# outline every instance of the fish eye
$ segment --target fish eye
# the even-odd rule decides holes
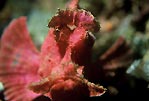
[[[60,32],[60,30],[57,26],[55,29],[55,32]]]

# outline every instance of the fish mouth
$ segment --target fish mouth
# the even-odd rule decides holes
[[[104,88],[102,87],[104,86],[97,85],[93,83],[92,83],[85,79],[77,76],[67,76],[63,77],[60,77],[56,79],[52,82],[51,78],[45,78],[38,82],[34,83],[32,83],[29,87],[29,89],[37,93],[44,94],[46,96],[50,97],[52,99],[55,94],[63,94],[60,96],[65,96],[66,92],[73,93],[71,94],[75,93],[76,95],[76,92],[87,97],[87,96],[89,97],[100,96],[105,93],[106,89]]]

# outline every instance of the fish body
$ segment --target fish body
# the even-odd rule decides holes
[[[26,17],[21,17],[12,21],[8,27],[5,30],[1,39],[0,52],[0,79],[3,83],[5,88],[5,96],[8,101],[31,101],[40,95],[44,95],[48,97],[54,101],[81,101],[91,96],[98,96],[102,95],[105,91],[103,87],[90,82],[84,77],[84,70],[92,65],[91,61],[92,49],[95,39],[92,33],[99,31],[99,26],[94,17],[91,13],[82,9],[78,9],[73,6],[73,9],[69,8],[65,10],[59,10],[57,14],[52,18],[48,25],[49,27],[49,31],[47,36],[44,42],[41,47],[41,52],[38,51],[32,41],[29,35],[26,24]]]

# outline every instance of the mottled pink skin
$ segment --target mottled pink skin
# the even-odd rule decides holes
[[[45,94],[45,95],[50,97],[53,101],[69,101],[70,99],[76,101],[80,101],[84,100],[90,96],[99,96],[104,93],[104,89],[102,87],[91,84],[84,78],[83,77],[83,73],[79,71],[81,71],[89,65],[90,65],[91,61],[90,62],[91,56],[91,52],[94,41],[94,37],[90,34],[90,31],[98,31],[98,29],[97,24],[92,15],[84,10],[60,10],[57,15],[53,17],[49,23],[50,30],[42,46],[41,51],[40,66],[39,71],[38,71],[42,78],[39,82],[35,82],[30,85],[30,89],[37,93]],[[78,94],[75,93],[77,92]]]
[[[5,30],[3,34],[1,39],[0,52],[0,81],[4,84],[5,90],[5,97],[7,100],[8,101],[33,101],[31,100],[38,96],[38,94],[33,93],[33,92],[28,89],[27,90],[28,86],[29,83],[39,79],[39,77],[37,74],[37,73],[39,66],[39,53],[37,49],[35,47],[29,35],[26,24],[26,18],[24,17],[20,17],[20,18],[13,20],[10,24]]]
[[[50,73],[51,75],[52,68],[53,68],[60,63],[61,59],[61,58],[57,45],[56,40],[55,42],[54,37],[55,37],[52,30],[50,30],[48,34],[48,35],[45,40],[46,40],[43,44],[41,49],[40,62],[41,60],[40,65],[41,68],[39,68],[38,72],[41,77],[45,77],[49,75]]]

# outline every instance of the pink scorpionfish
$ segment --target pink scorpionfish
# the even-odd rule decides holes
[[[87,97],[98,96],[102,95],[106,91],[103,87],[90,82],[84,77],[84,69],[89,67],[91,63],[91,52],[95,39],[91,32],[97,32],[99,29],[98,23],[95,21],[94,17],[91,13],[86,11],[82,9],[78,9],[74,1],[72,1],[66,10],[59,10],[57,14],[51,20],[48,25],[50,29],[48,34],[41,48],[41,52],[38,51],[32,41],[29,35],[26,24],[26,17],[21,17],[12,21],[9,26],[5,29],[1,39],[0,52],[0,80],[3,84],[5,88],[4,94],[7,101],[31,101],[35,98],[41,95],[47,96],[53,101],[84,101]]]

